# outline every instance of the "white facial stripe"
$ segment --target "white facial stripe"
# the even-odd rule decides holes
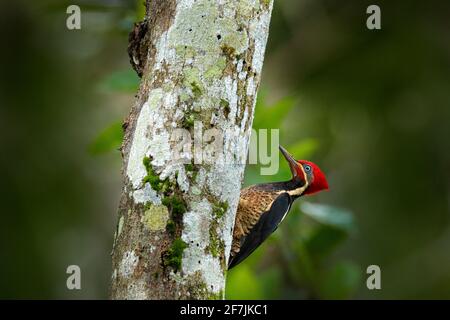
[[[300,167],[302,171],[304,179],[305,179],[305,186],[308,186],[309,185],[308,176],[304,170],[303,165],[300,164]]]
[[[293,190],[287,191],[288,194],[292,196],[295,196],[303,194],[303,193],[307,187],[309,185],[305,184],[304,186],[297,188]]]
[[[302,194],[304,194],[303,193],[309,185],[308,177],[305,171],[304,170],[303,166],[300,163],[299,167],[301,168],[303,175],[303,176],[305,180],[305,184],[301,187],[297,188],[293,190],[288,191],[288,194],[292,196],[298,196]]]

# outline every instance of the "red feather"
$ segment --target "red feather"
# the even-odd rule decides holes
[[[328,183],[324,174],[318,166],[312,162],[304,160],[299,160],[298,162],[303,165],[306,164],[311,166],[312,170],[312,181],[309,181],[309,187],[305,190],[304,194],[306,195],[316,193],[323,190],[328,190],[329,188]]]

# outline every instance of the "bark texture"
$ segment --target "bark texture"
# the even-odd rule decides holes
[[[140,26],[130,37],[133,67],[143,75],[136,101],[124,125],[125,136],[122,148],[123,158],[123,192],[119,208],[119,216],[112,255],[113,265],[111,295],[113,299],[218,299],[224,298],[225,279],[235,217],[248,149],[257,91],[259,85],[272,8],[272,0],[147,0],[147,15],[144,27]],[[192,138],[192,148],[177,149],[181,142],[174,133],[180,128],[185,130],[184,142]],[[217,150],[224,151],[213,161],[205,163],[205,153],[211,145]],[[222,133],[220,139],[207,134],[212,128]],[[182,154],[181,160],[174,161],[177,154]]]

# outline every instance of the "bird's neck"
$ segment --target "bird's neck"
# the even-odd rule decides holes
[[[297,179],[293,179],[288,181],[284,182],[286,186],[286,191],[290,196],[294,198],[294,199],[299,197],[303,194],[307,187],[307,184],[303,181]]]
[[[265,186],[264,188],[268,190],[272,190],[272,192],[281,193],[287,193],[294,199],[295,199],[302,195],[307,187],[307,185],[302,181],[296,179],[292,179],[292,180],[281,182],[275,182],[271,183],[263,184]]]

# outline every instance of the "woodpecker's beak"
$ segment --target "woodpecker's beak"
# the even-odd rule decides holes
[[[287,150],[280,145],[279,148],[281,152],[287,161],[288,161],[291,172],[294,178],[298,176],[298,164],[296,160],[287,152]]]

